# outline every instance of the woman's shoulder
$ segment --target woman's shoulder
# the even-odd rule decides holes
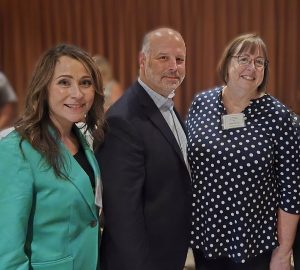
[[[18,132],[13,128],[9,128],[7,129],[1,130],[0,135],[0,145],[1,149],[6,146],[11,146],[17,144],[19,144],[20,140],[20,137]],[[2,150],[1,152],[3,152]]]
[[[22,139],[19,133],[14,129],[11,130],[11,131],[6,134],[1,138],[0,139],[0,155],[1,155],[0,159],[4,157],[4,158],[10,156],[21,156],[24,158],[27,156],[33,157],[36,154],[34,153],[39,154],[38,153],[26,139]]]
[[[13,128],[15,127],[9,127],[11,128],[7,128],[0,131],[0,140],[6,137],[11,133],[16,130]]]
[[[265,108],[270,112],[272,112],[278,115],[282,115],[291,114],[291,110],[283,103],[273,96],[269,94],[266,94],[264,100],[263,98],[264,108]]]
[[[3,166],[7,166],[4,164],[13,164],[17,165],[19,161],[24,159],[24,154],[22,154],[20,147],[21,138],[19,134],[16,130],[14,130],[4,136],[0,139],[0,159]]]
[[[213,101],[218,99],[219,95],[223,88],[223,86],[216,86],[216,87],[204,90],[205,91],[199,92],[197,93],[193,101],[193,105],[201,103],[206,103],[213,102]]]
[[[208,99],[217,97],[223,88],[223,86],[216,86],[216,87],[203,90],[203,91],[197,93],[194,100],[201,99]]]

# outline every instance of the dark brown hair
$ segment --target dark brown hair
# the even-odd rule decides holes
[[[59,151],[59,147],[58,138],[60,134],[58,129],[54,125],[49,116],[48,95],[48,88],[53,77],[56,65],[61,56],[66,56],[78,60],[86,69],[92,79],[95,92],[94,100],[90,110],[87,114],[85,119],[86,131],[90,132],[94,140],[94,145],[97,146],[104,140],[104,112],[103,105],[104,101],[102,80],[100,72],[92,58],[89,54],[80,48],[73,45],[60,44],[45,52],[38,62],[33,73],[30,83],[29,83],[24,112],[18,121],[15,126],[21,137],[20,147],[25,138],[36,150],[42,154],[49,166],[52,166],[56,175],[64,178],[68,178],[65,169],[65,163]]]
[[[221,58],[219,62],[218,68],[218,72],[221,79],[226,85],[228,81],[228,67],[230,62],[233,55],[238,55],[245,51],[249,50],[252,54],[257,48],[261,49],[266,60],[267,60],[266,65],[264,71],[264,77],[262,83],[258,87],[258,91],[265,91],[269,75],[268,59],[268,55],[266,46],[264,42],[257,34],[253,33],[244,34],[239,36],[232,40],[229,44],[225,49]],[[239,48],[239,51],[236,50]]]

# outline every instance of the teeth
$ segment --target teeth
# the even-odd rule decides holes
[[[254,78],[249,76],[243,75],[245,76],[241,76],[244,78],[248,80],[254,80]]]
[[[67,107],[72,108],[80,108],[83,106],[79,104],[66,104]]]

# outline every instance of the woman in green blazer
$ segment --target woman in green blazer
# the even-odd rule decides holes
[[[91,57],[84,51],[74,46],[61,44],[51,49],[45,53],[38,63],[29,86],[24,113],[15,126],[15,130],[10,133],[0,141],[0,269],[11,270],[35,269],[39,270],[96,270],[98,263],[98,219],[101,206],[101,195],[100,172],[92,150],[86,141],[84,136],[74,123],[81,121],[85,123],[85,130],[91,134],[95,145],[99,145],[103,139],[103,127],[104,123],[103,108],[103,96],[101,76]]]

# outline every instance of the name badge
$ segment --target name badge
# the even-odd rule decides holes
[[[222,118],[222,126],[224,130],[230,129],[237,128],[245,127],[245,118],[243,113],[236,113],[238,114],[233,114],[223,115]]]

